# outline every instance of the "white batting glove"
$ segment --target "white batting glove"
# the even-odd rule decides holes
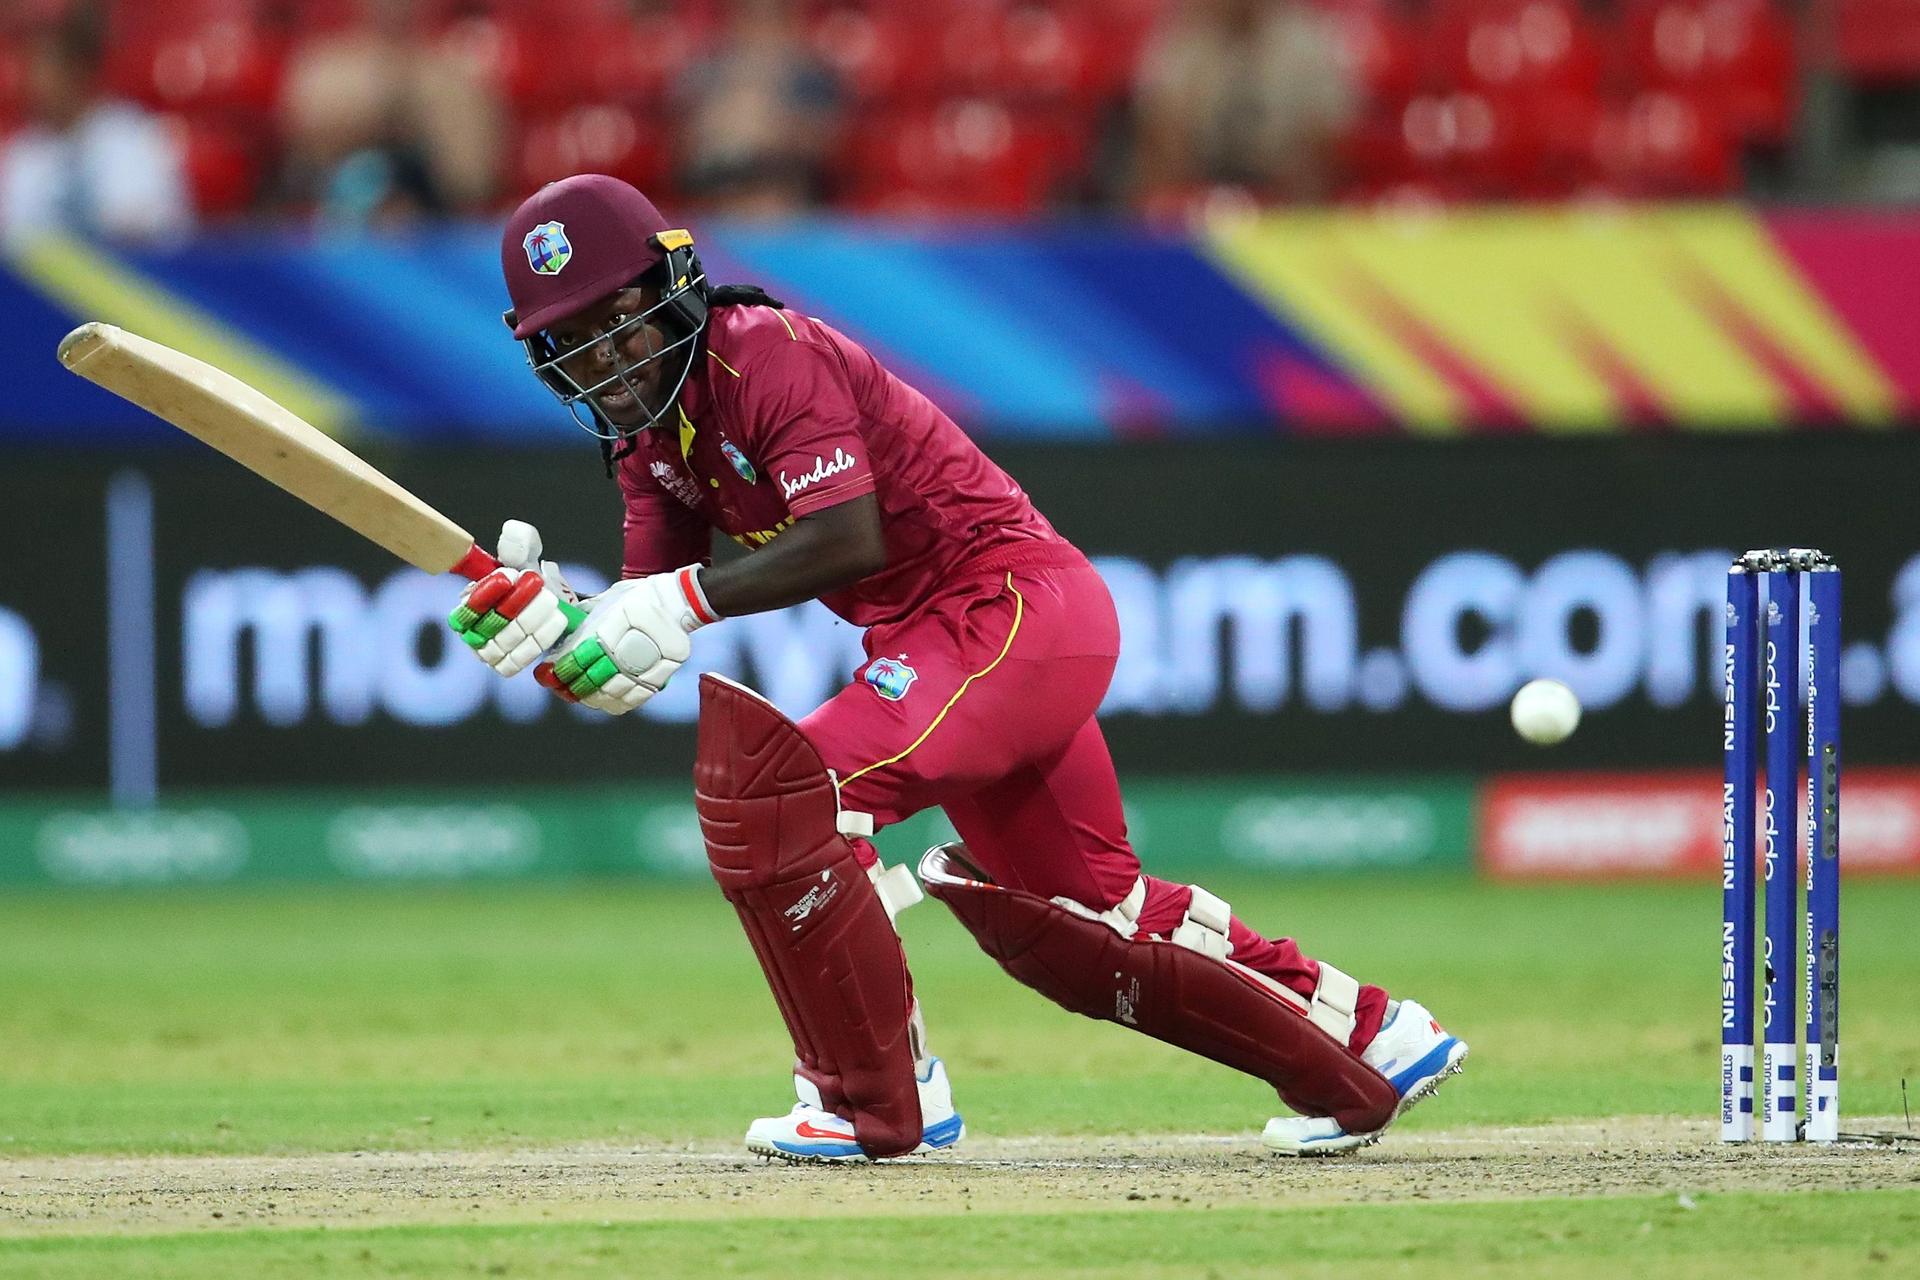
[[[578,606],[562,601],[548,586],[540,573],[501,566],[469,587],[449,617],[449,625],[478,656],[502,676],[511,677],[532,664],[586,617]]]
[[[502,526],[496,548],[496,559],[509,568],[537,571],[559,598],[568,603],[578,604],[581,597],[565,580],[557,562],[543,558],[542,538],[536,527],[524,521],[508,520]]]
[[[700,587],[700,566],[688,566],[675,571],[621,582],[584,603],[592,607],[584,625],[553,659],[535,668],[536,679],[564,698],[618,716],[634,710],[660,691],[690,655],[690,633],[718,619]]]

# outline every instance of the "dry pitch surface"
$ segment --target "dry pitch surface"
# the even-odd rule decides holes
[[[971,1139],[953,1156],[848,1168],[770,1165],[730,1147],[703,1145],[674,1150],[574,1146],[509,1152],[363,1153],[293,1156],[47,1157],[0,1160],[0,1235],[79,1234],[326,1225],[344,1227],[434,1223],[836,1216],[861,1213],[1050,1213],[1109,1210],[1142,1201],[1199,1208],[1486,1200],[1672,1193],[1685,1205],[1698,1192],[1911,1188],[1920,1183],[1920,1140],[1829,1147],[1722,1147],[1705,1123],[1635,1117],[1608,1122],[1413,1133],[1343,1159],[1296,1161],[1266,1156],[1250,1139],[1208,1137]],[[1896,1131],[1899,1120],[1866,1118],[1859,1129]]]

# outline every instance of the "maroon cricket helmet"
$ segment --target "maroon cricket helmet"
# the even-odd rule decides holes
[[[506,224],[501,247],[503,272],[515,314],[514,337],[523,340],[627,285],[663,259],[665,253],[653,237],[671,228],[650,200],[634,186],[611,176],[585,173],[546,185],[520,205]]]

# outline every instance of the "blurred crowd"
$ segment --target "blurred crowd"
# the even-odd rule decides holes
[[[1819,27],[1773,0],[1096,0],[12,0],[0,15],[0,234],[50,225],[114,237],[163,236],[197,224],[277,217],[353,228],[500,210],[543,181],[586,169],[623,175],[675,206],[772,215],[824,205],[865,212],[1016,216],[1060,209],[1134,209],[1167,216],[1230,203],[1714,196],[1790,189],[1805,132],[1874,122],[1875,86],[1908,86],[1920,65],[1920,4],[1913,0],[1823,0]]]

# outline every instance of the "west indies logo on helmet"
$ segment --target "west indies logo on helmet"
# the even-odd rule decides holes
[[[587,174],[548,184],[525,201],[507,222],[502,241],[502,266],[512,306],[503,319],[524,348],[530,366],[584,429],[610,446],[662,421],[687,381],[708,319],[710,288],[687,231],[669,226],[649,199],[630,184],[610,176]],[[648,303],[609,327],[594,327],[590,339],[563,350],[552,328],[593,310],[626,288],[647,289]],[[636,408],[645,421],[622,426],[608,412],[605,396]],[[668,390],[652,404],[642,389],[653,377],[649,367],[663,361],[657,385]],[[627,353],[635,337],[644,337],[647,353],[636,358]]]
[[[523,242],[528,258],[529,264],[536,273],[544,275],[557,275],[571,259],[572,253],[571,245],[566,236],[564,224],[556,221],[545,223],[528,232]]]

